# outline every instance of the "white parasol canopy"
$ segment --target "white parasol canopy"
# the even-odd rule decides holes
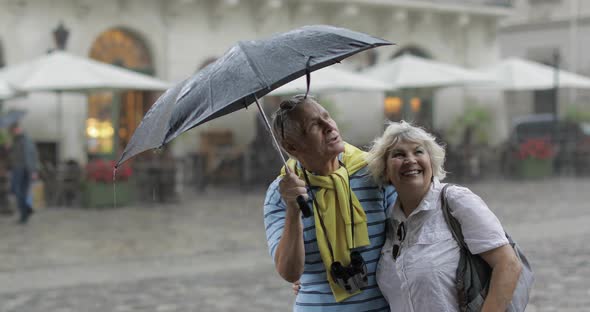
[[[324,92],[339,91],[384,91],[392,89],[386,83],[370,78],[365,75],[345,70],[332,67],[325,67],[312,73],[311,72],[310,92],[315,94]],[[303,76],[272,91],[268,95],[273,96],[288,95],[302,93],[306,93],[307,85],[306,77]]]
[[[435,87],[488,83],[490,82],[490,78],[478,72],[453,65],[432,60],[408,54],[404,54],[389,61],[384,63],[377,64],[363,71],[367,76],[387,83],[391,89],[422,88]]]
[[[482,68],[480,71],[494,80],[496,82],[485,86],[508,90],[536,90],[551,89],[555,87],[555,68],[540,63],[518,58],[508,58],[494,65]],[[590,78],[562,70],[558,70],[558,75],[557,80],[559,88],[590,88]]]
[[[12,98],[18,95],[18,94],[9,84],[4,81],[0,80],[0,100],[3,100]]]
[[[6,66],[0,70],[0,80],[6,81],[17,90],[25,92],[42,92],[46,91],[57,92],[58,96],[57,105],[58,117],[56,121],[60,137],[62,133],[62,121],[61,92],[87,92],[103,90],[151,90],[155,91],[166,90],[171,84],[161,80],[123,68],[67,53],[63,51],[55,51],[36,59],[18,64]],[[61,154],[61,145],[57,150],[58,158]]]
[[[82,92],[96,90],[131,89],[144,90],[166,90],[171,84],[152,77],[112,65],[77,56],[61,51],[55,51],[37,59],[24,63],[8,66],[0,70],[0,78],[6,81],[19,90],[27,92],[40,91],[55,91]]]

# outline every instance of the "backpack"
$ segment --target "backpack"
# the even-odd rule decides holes
[[[491,278],[491,268],[481,256],[471,254],[465,242],[459,221],[451,215],[449,206],[446,200],[446,189],[451,184],[446,184],[441,191],[441,199],[443,214],[446,221],[452,233],[460,248],[460,258],[457,270],[457,287],[460,311],[469,312],[481,311],[486,296],[488,291]],[[528,261],[521,249],[506,232],[505,234],[510,244],[514,250],[522,265],[522,270],[514,292],[512,300],[508,306],[506,311],[515,312],[519,312],[524,311],[528,302],[532,285],[534,281],[534,274]]]

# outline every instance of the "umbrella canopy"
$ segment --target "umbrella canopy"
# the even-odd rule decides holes
[[[408,54],[404,54],[385,63],[375,65],[363,71],[367,76],[388,83],[392,89],[439,87],[470,84],[475,84],[489,82],[490,78],[480,73],[457,66],[423,58]]]
[[[16,123],[26,114],[26,112],[21,110],[12,110],[0,115],[0,128],[7,128]]]
[[[303,27],[262,40],[242,41],[230,48],[223,56],[194,75],[166,92],[148,112],[133,135],[118,164],[143,151],[161,146],[169,142],[182,133],[203,123],[246,107],[271,91],[305,74],[333,64],[354,54],[374,47],[391,44],[390,42],[361,33],[342,28],[320,25]],[[313,74],[312,84],[316,81]]]
[[[35,91],[61,91],[80,92],[96,90],[130,89],[147,90],[166,90],[170,85],[165,82],[146,75],[112,65],[77,56],[61,51],[55,51],[37,59],[24,63],[8,66],[0,70],[0,80],[4,80],[19,90],[28,92]]]
[[[390,89],[389,85],[381,81],[370,78],[365,75],[333,67],[326,67],[314,72],[313,79],[313,83],[310,87],[312,93],[318,93],[330,91],[386,91]],[[296,94],[301,93],[305,93],[307,88],[305,77],[301,77],[280,87],[269,93],[268,95],[274,96]]]
[[[481,72],[492,78],[495,82],[485,87],[493,87],[506,90],[535,90],[550,89],[555,87],[555,68],[539,63],[527,60],[516,58],[508,58],[496,64],[481,69]],[[558,87],[563,88],[590,88],[590,78],[562,70],[558,70]]]

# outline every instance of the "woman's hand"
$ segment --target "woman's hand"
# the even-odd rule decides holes
[[[299,280],[297,281],[296,281],[292,284],[292,288],[295,295],[297,296],[301,287],[301,284]]]
[[[510,303],[522,269],[522,265],[515,253],[514,249],[508,244],[480,254],[481,257],[489,264],[492,269],[490,287],[482,308],[482,312],[495,311],[506,311],[507,307]]]

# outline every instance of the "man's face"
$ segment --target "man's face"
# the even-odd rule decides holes
[[[302,107],[295,112],[297,120],[299,120],[303,134],[300,139],[294,140],[293,145],[295,149],[293,155],[298,159],[309,166],[318,165],[320,166],[338,156],[344,149],[344,144],[335,121],[331,118],[328,112],[320,105],[312,101],[302,104]]]

